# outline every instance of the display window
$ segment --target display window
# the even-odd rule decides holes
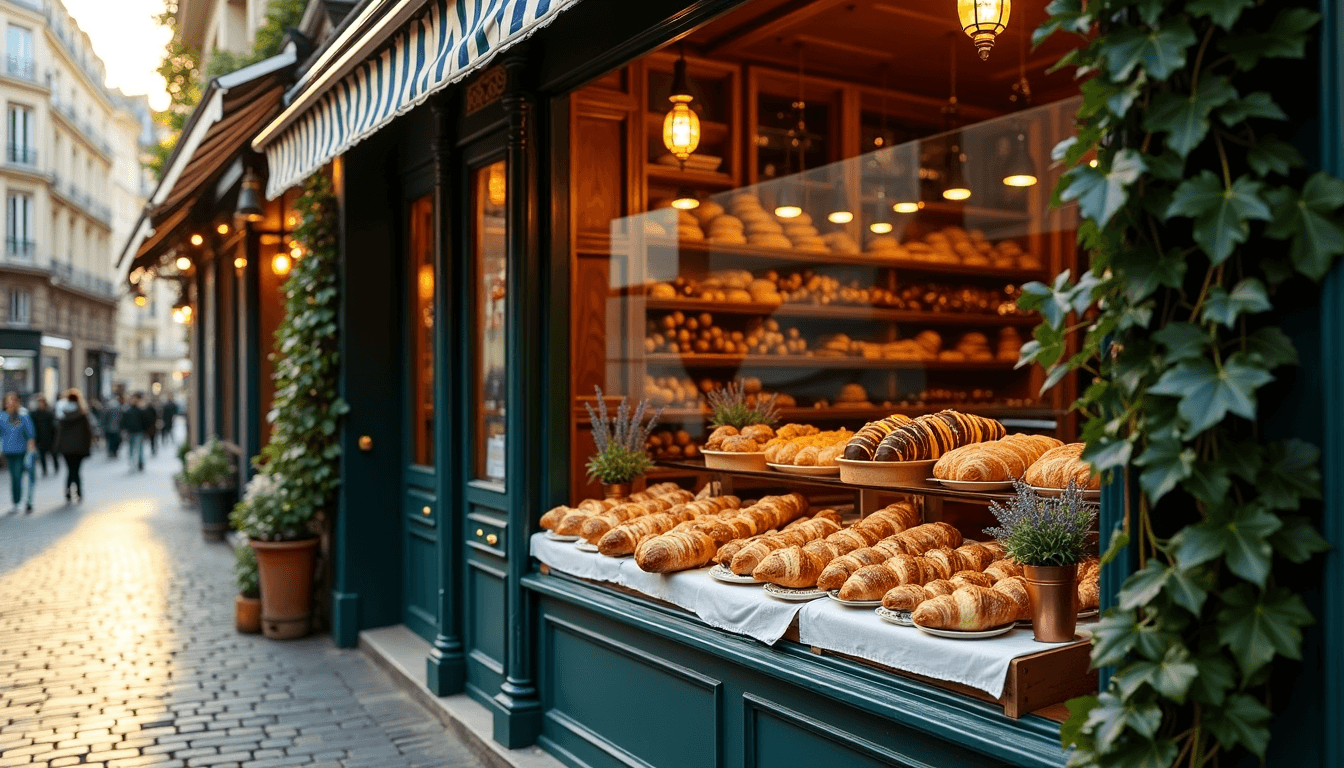
[[[471,177],[474,243],[473,265],[475,318],[474,408],[476,416],[474,426],[474,478],[502,486],[505,482],[507,373],[506,337],[507,327],[507,275],[505,206],[507,201],[506,164],[503,160],[472,170]]]
[[[571,172],[571,499],[543,517],[533,553],[550,568],[646,594],[693,611],[708,623],[770,644],[791,640],[1000,703],[1010,717],[1036,710],[1063,719],[1062,700],[1097,689],[1081,632],[1097,610],[1096,511],[1100,483],[1079,459],[1071,378],[1047,384],[1040,367],[1017,364],[1039,318],[1019,305],[1024,285],[1079,269],[1074,209],[1051,204],[1053,148],[1070,137],[1079,99],[1068,76],[1043,71],[1056,51],[1028,52],[1024,31],[1040,22],[1040,10],[1024,10],[984,60],[953,14],[940,15],[915,2],[815,4],[815,13],[772,16],[772,2],[752,3],[572,94],[568,110]],[[1073,567],[1049,577],[1014,560],[994,505],[1051,504],[1072,515]],[[626,498],[599,483],[586,462],[621,430],[604,423],[623,397],[659,413],[644,446],[655,462]],[[1025,701],[1022,690],[1050,688],[1049,700]],[[995,642],[972,647],[956,642],[973,636]]]

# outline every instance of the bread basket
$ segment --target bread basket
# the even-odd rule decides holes
[[[925,486],[930,485],[927,479],[930,475],[936,460],[929,460],[898,462],[886,462],[839,459],[841,482],[864,485],[903,486]]]
[[[733,452],[701,450],[707,469],[767,472],[768,468],[764,452]]]

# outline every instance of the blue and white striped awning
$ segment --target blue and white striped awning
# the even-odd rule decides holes
[[[546,25],[561,11],[578,0],[430,0],[428,9],[393,33],[381,52],[362,62],[320,94],[300,93],[286,110],[252,142],[255,149],[266,151],[269,167],[268,197],[272,198],[302,181],[305,177],[440,90],[487,64],[494,56]]]

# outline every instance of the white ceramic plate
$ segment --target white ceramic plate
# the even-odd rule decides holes
[[[733,584],[761,584],[755,578],[749,575],[744,576],[736,574],[723,564],[717,564],[709,570],[708,575],[712,578],[718,581]]]
[[[937,482],[950,489],[956,490],[985,492],[1012,489],[1012,481],[959,481],[936,478],[929,478],[929,482]]]
[[[826,597],[826,592],[815,588],[788,588],[771,583],[767,583],[764,588],[765,593],[776,598],[789,601],[803,602]]]
[[[768,467],[779,472],[807,476],[838,476],[840,472],[839,466],[802,466],[781,464],[767,463]]]
[[[1080,611],[1077,617],[1079,621],[1093,619],[1099,615],[1099,609],[1093,608]],[[1034,622],[1030,619],[1024,619],[1016,622],[1017,626],[1025,628],[1031,628]]]
[[[913,627],[914,623],[911,619],[911,612],[907,611],[897,611],[878,606],[875,610],[876,615],[885,622],[899,626],[909,627]]]
[[[546,536],[547,538],[555,541],[568,542],[578,541],[582,538],[577,535],[562,535],[558,534],[553,531],[547,531]]]
[[[1054,488],[1035,487],[1031,487],[1040,495],[1045,497],[1054,498],[1062,496],[1064,489]],[[1082,495],[1085,500],[1093,501],[1099,500],[1100,492],[1099,490],[1084,490]]]
[[[581,551],[589,553],[598,553],[599,549],[597,545],[581,540],[575,542],[575,548]]]
[[[940,629],[932,628],[914,624],[915,627],[928,634],[939,637],[961,640],[970,640],[990,638],[1008,633],[1016,627],[1016,623],[1010,623],[1002,626],[982,631],[971,631]]]
[[[869,608],[882,605],[882,599],[872,600],[864,600],[856,601],[840,599],[838,596],[839,590],[834,588],[826,593],[829,598],[847,607],[864,608]]]

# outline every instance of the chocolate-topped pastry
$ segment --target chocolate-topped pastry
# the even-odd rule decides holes
[[[843,458],[848,460],[871,461],[879,443],[901,425],[910,423],[912,419],[902,414],[895,414],[867,424],[852,437],[844,449]]]
[[[945,410],[938,413],[920,416],[890,432],[881,440],[873,454],[873,460],[886,462],[930,460],[939,458],[943,453],[967,444],[999,439],[1007,433],[1003,425],[994,420],[950,410]]]

